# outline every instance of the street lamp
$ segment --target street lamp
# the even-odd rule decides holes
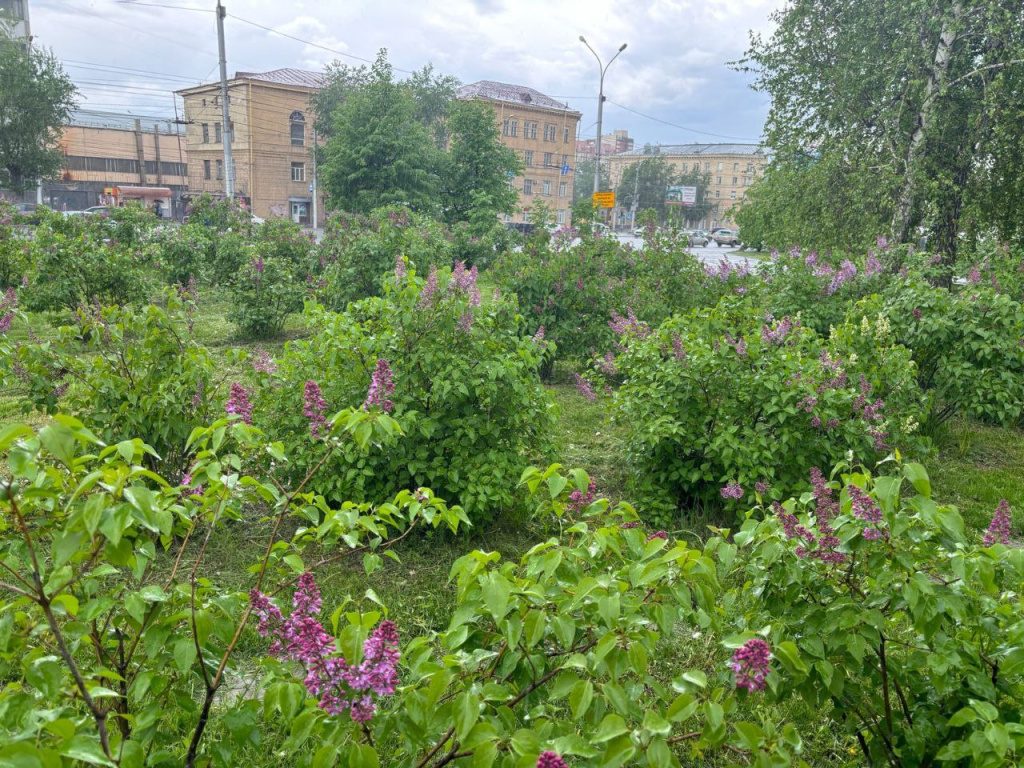
[[[623,43],[605,66],[598,55],[581,34],[579,40],[591,51],[598,63],[600,72],[597,123],[596,158],[593,193],[597,194],[600,190],[600,170],[602,143],[602,127],[603,105],[605,98],[603,92],[603,86],[605,74],[612,63],[626,48],[627,44]]]

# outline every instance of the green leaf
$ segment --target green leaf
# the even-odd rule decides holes
[[[62,670],[63,666],[61,661],[55,656],[48,656],[35,659],[26,670],[26,681],[32,686],[38,690],[48,699],[55,699],[60,691],[63,678]]]
[[[464,741],[479,719],[480,709],[480,700],[474,693],[465,692],[456,697],[454,704],[454,717],[457,737],[460,741]]]
[[[931,497],[931,485],[926,469],[920,464],[911,462],[904,465],[903,470],[905,477],[910,480],[917,492],[926,497]]]
[[[616,714],[607,714],[592,737],[595,743],[603,743],[630,731],[624,719],[620,716]]]
[[[197,656],[197,652],[193,638],[191,636],[177,640],[174,646],[173,654],[177,668],[180,672],[184,673],[190,670]]]
[[[553,500],[558,498],[566,486],[569,481],[564,477],[557,474],[553,474],[548,479],[548,485],[550,498]]]
[[[772,650],[773,655],[780,660],[790,673],[797,673],[803,676],[807,675],[809,670],[801,658],[797,647],[792,641],[785,641],[776,645]]]
[[[960,727],[968,723],[976,721],[979,718],[972,708],[968,707],[964,707],[957,712],[948,720],[947,725],[950,727]]]
[[[484,601],[488,610],[496,621],[500,621],[507,612],[512,586],[505,577],[496,571],[490,573],[482,588]]]
[[[41,445],[69,469],[73,467],[76,445],[74,434],[71,430],[60,424],[51,424],[38,431],[38,435]]]
[[[585,715],[589,708],[593,699],[594,691],[594,686],[590,680],[580,680],[569,693],[569,703],[574,720],[579,720]]]
[[[113,762],[106,757],[99,743],[89,736],[78,734],[60,749],[61,754],[66,757],[93,765],[108,766],[116,766]]]

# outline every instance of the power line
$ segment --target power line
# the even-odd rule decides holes
[[[752,139],[744,137],[729,136],[695,129],[673,123],[641,112],[609,100],[607,100],[608,103],[632,113],[663,124],[672,127],[692,133],[699,134],[751,143],[760,143],[760,139]]]
[[[191,84],[199,81],[198,78],[189,77],[177,75],[170,75],[160,72],[107,65],[79,61],[67,59],[63,59],[61,63],[77,68],[89,70],[94,70],[116,74],[142,74],[151,76],[155,79],[170,81],[183,81]]]
[[[244,23],[298,42],[342,56],[373,65],[374,61],[369,59],[334,49],[328,47],[281,31],[277,29],[260,24],[229,13],[227,16]],[[408,74],[415,74],[412,71],[393,66],[394,70]]]
[[[190,11],[210,13],[215,13],[213,9],[196,8],[186,6],[170,5],[154,3],[138,2],[135,0],[118,0],[119,3],[126,5],[150,7],[165,9],[170,9]]]

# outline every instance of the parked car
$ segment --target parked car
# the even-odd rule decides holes
[[[645,227],[638,227],[633,230],[633,237],[643,237],[645,234]]]
[[[707,235],[702,231],[696,230],[687,232],[689,239],[689,243],[691,247],[698,246],[705,247],[708,245],[709,239]]]
[[[715,231],[712,238],[720,248],[722,245],[732,246],[740,246],[740,240],[737,233],[727,229],[721,229]]]

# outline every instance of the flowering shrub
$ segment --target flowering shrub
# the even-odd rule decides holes
[[[474,271],[459,263],[450,277],[433,268],[425,281],[403,259],[385,287],[385,296],[356,302],[342,315],[311,309],[308,322],[318,331],[312,338],[289,343],[274,372],[256,376],[259,384],[253,396],[253,422],[287,445],[293,472],[301,474],[320,461],[326,447],[317,436],[320,419],[345,407],[390,413],[401,424],[405,437],[393,450],[372,459],[339,451],[315,482],[316,490],[332,499],[373,500],[408,487],[427,486],[457,502],[476,518],[494,515],[514,504],[513,485],[529,454],[545,446],[551,424],[550,405],[536,374],[543,348],[526,334],[513,302],[503,298],[482,306]]]
[[[149,305],[143,310],[81,307],[76,314],[76,325],[62,327],[56,340],[21,344],[0,360],[0,372],[6,387],[24,391],[24,406],[49,414],[65,412],[90,420],[101,439],[112,444],[141,435],[154,450],[144,458],[147,465],[177,480],[187,470],[186,441],[193,428],[209,421],[217,411],[217,397],[223,381],[216,373],[218,367],[205,348],[195,343],[189,331],[191,305],[171,291],[166,294],[166,306]]]
[[[667,527],[677,508],[755,500],[757,495],[781,498],[803,482],[807,466],[829,466],[850,452],[864,460],[875,460],[896,447],[913,452],[924,448],[914,432],[927,404],[916,384],[908,350],[890,344],[870,327],[866,333],[855,327],[840,328],[833,339],[823,340],[791,318],[767,319],[736,301],[724,301],[718,307],[672,318],[654,332],[630,332],[620,342],[625,351],[614,362],[624,382],[615,395],[616,417],[630,428],[629,456],[636,470],[636,497],[642,499],[643,514]]]
[[[328,221],[319,251],[324,268],[323,285],[318,288],[317,295],[320,302],[330,309],[341,311],[351,302],[368,297],[381,295],[383,288],[382,281],[394,267],[396,258],[401,258],[424,275],[432,265],[448,265],[452,263],[450,234],[435,220],[400,206],[377,209],[366,218],[342,213],[333,215]]]
[[[784,253],[773,251],[771,262],[764,266],[762,271],[767,287],[764,293],[764,307],[775,316],[799,317],[802,324],[823,335],[828,333],[830,328],[841,323],[850,304],[863,297],[882,290],[890,276],[886,276],[900,256],[880,237],[877,247],[870,249],[863,258],[847,254],[821,254],[815,251],[803,251],[797,246]]]
[[[15,209],[4,201],[0,201],[0,291],[5,291],[12,287],[20,287],[23,279],[32,273],[34,252],[31,239],[21,227],[21,217]]]
[[[283,329],[288,316],[301,311],[305,299],[311,296],[316,286],[316,275],[319,271],[313,252],[313,238],[291,221],[272,221],[261,225],[251,246],[233,253],[247,254],[249,260],[238,268],[233,279],[220,275],[214,277],[213,282],[232,282],[232,305],[228,313],[228,319],[235,323],[243,336],[261,338],[279,334]]]
[[[153,240],[157,250],[156,260],[168,284],[187,285],[190,280],[202,280],[206,278],[215,241],[211,232],[198,223],[188,223],[179,227],[166,229],[158,233]]]
[[[957,413],[1001,424],[1013,423],[1020,419],[1024,405],[1024,308],[1018,301],[984,284],[968,284],[958,291],[935,286],[922,279],[912,276],[895,282],[882,296],[873,297],[851,310],[851,314],[884,315],[891,325],[893,338],[912,350],[921,387],[932,392],[934,407],[930,417],[932,425],[941,423]]]
[[[147,300],[150,289],[148,271],[152,261],[151,246],[144,245],[133,223],[100,216],[66,217],[58,213],[43,211],[31,241],[33,253],[27,262],[33,266],[21,295],[26,309],[37,311],[74,310],[80,303],[98,301],[103,304],[137,304]]]
[[[934,502],[928,475],[920,464],[906,463],[889,475],[873,477],[867,471],[844,465],[831,481],[817,472],[813,491],[750,514],[733,540],[739,551],[720,539],[707,549],[730,554],[735,603],[753,628],[771,624],[772,630],[793,638],[800,675],[768,695],[780,699],[799,696],[815,709],[831,706],[835,725],[859,743],[866,765],[906,766],[945,765],[1017,766],[1024,755],[1024,625],[1023,621],[1024,561],[1021,550],[986,541],[985,549],[970,542],[957,509]]]

